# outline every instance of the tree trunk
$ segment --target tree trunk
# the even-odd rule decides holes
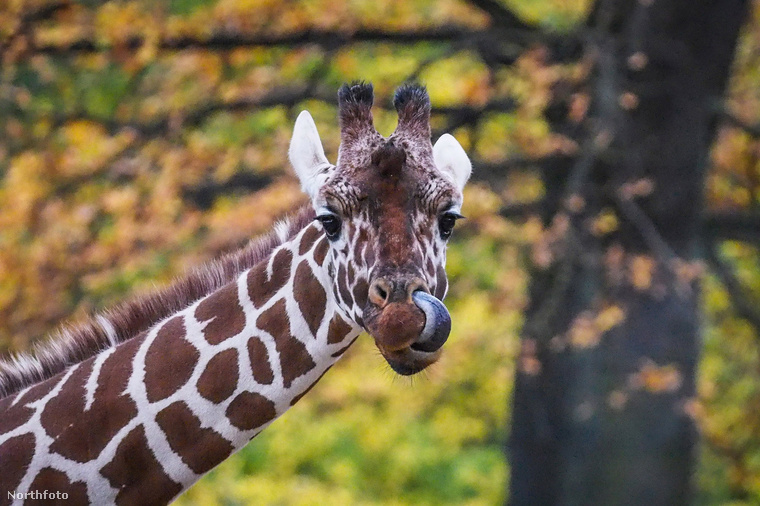
[[[689,503],[692,497],[691,479],[694,469],[697,432],[693,416],[696,368],[699,357],[699,223],[704,204],[702,195],[709,147],[715,130],[716,112],[725,89],[738,34],[749,5],[745,0],[599,0],[593,8],[587,25],[586,58],[592,63],[586,92],[591,104],[585,121],[578,127],[579,155],[574,165],[547,169],[545,181],[551,209],[545,211],[546,234],[533,250],[533,277],[516,378],[509,449],[511,464],[510,504],[537,504],[668,505]]]

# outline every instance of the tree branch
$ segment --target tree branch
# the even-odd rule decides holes
[[[238,192],[243,192],[251,193],[262,189],[269,185],[272,181],[272,176],[246,172],[237,172],[229,179],[222,183],[207,181],[194,187],[183,190],[183,198],[191,202],[197,207],[203,210],[209,209],[214,203],[218,197]]]
[[[563,164],[568,166],[574,162],[575,158],[571,156],[558,154],[553,154],[543,157],[534,158],[521,156],[517,156],[497,161],[486,161],[472,160],[473,169],[471,180],[484,182],[492,186],[503,183],[510,174],[516,171],[525,171],[529,169],[537,169],[544,170],[559,164]]]
[[[0,55],[3,55],[15,38],[22,34],[27,33],[33,23],[50,19],[59,12],[67,8],[71,5],[71,1],[63,0],[44,5],[38,9],[22,14],[16,26],[4,39],[0,41]]]
[[[42,21],[50,19],[59,12],[71,6],[71,0],[63,0],[61,1],[53,2],[42,6],[39,10],[28,12],[22,16],[22,23],[33,23],[38,21]]]
[[[267,93],[258,97],[202,104],[195,109],[187,111],[177,111],[147,122],[122,121],[94,116],[84,113],[79,113],[55,116],[52,120],[53,127],[59,127],[71,121],[83,120],[97,122],[104,126],[111,134],[123,129],[132,129],[145,136],[154,136],[165,133],[176,127],[198,127],[212,114],[218,112],[244,112],[278,106],[292,107],[308,99],[313,99],[337,106],[337,95],[332,92],[311,84],[303,84],[286,87],[275,87]],[[435,106],[430,109],[432,114],[449,116],[453,118],[477,118],[488,112],[510,112],[516,107],[516,101],[510,98],[499,98],[486,103],[482,106]],[[375,107],[391,107],[378,102]],[[444,132],[435,132],[439,135]]]
[[[518,103],[516,99],[509,97],[493,99],[482,106],[456,106],[452,107],[440,106],[431,108],[431,114],[440,114],[449,116],[446,126],[442,129],[433,130],[434,137],[453,131],[463,126],[473,124],[480,120],[485,113],[492,112],[512,112],[518,107]]]
[[[433,106],[431,109],[431,114],[438,114],[466,118],[477,118],[485,113],[492,112],[512,112],[517,108],[518,104],[516,100],[510,97],[505,98],[496,98],[491,100],[480,106]]]
[[[753,213],[742,213],[714,212],[706,214],[703,218],[702,223],[703,233],[711,239],[736,240],[756,244],[760,244],[760,215]]]
[[[760,138],[760,123],[750,124],[739,118],[731,112],[725,109],[721,109],[718,114],[719,118],[721,119],[729,125],[737,128],[743,131],[752,137],[756,138]]]
[[[513,219],[524,219],[530,216],[539,215],[542,207],[540,201],[535,202],[529,202],[504,206],[498,210],[498,214],[504,218]]]
[[[264,95],[253,98],[243,98],[236,100],[220,102],[213,102],[200,105],[196,109],[188,111],[177,111],[147,122],[121,121],[110,118],[97,117],[86,113],[79,113],[55,116],[52,121],[53,127],[59,127],[71,121],[83,120],[101,123],[111,134],[123,129],[132,129],[145,136],[154,136],[165,133],[176,126],[189,127],[199,126],[210,114],[224,111],[233,112],[248,111],[277,106],[293,106],[304,100],[313,99],[337,103],[337,98],[329,94],[314,89],[307,84],[287,87],[274,88]]]
[[[631,223],[639,233],[648,247],[665,266],[669,265],[669,261],[677,259],[678,255],[662,236],[657,227],[650,217],[635,201],[632,197],[625,195],[623,191],[615,191],[616,202],[619,208],[625,216],[629,223]]]
[[[494,64],[508,65],[513,63],[518,53],[513,50],[505,50],[504,43],[508,42],[513,44],[518,41],[523,49],[536,42],[545,44],[550,50],[550,60],[558,63],[578,60],[582,56],[584,35],[578,30],[568,33],[558,34],[545,31],[540,26],[526,22],[518,16],[515,12],[496,0],[466,0],[469,4],[488,14],[492,21],[494,35],[483,39],[477,44],[478,50],[486,64],[490,66]],[[511,37],[504,37],[506,33],[511,33]]]
[[[757,309],[757,303],[749,300],[740,282],[733,273],[731,268],[725,261],[721,259],[714,242],[710,241],[706,249],[706,258],[723,285],[728,292],[731,298],[732,304],[738,316],[744,319],[754,327],[757,338],[760,339],[760,313]]]
[[[527,32],[534,32],[538,29],[536,27],[527,23],[521,19],[511,10],[502,4],[494,0],[467,0],[467,3],[471,4],[489,15],[494,24],[500,28],[506,28],[523,30]]]
[[[485,31],[461,26],[446,25],[432,28],[389,31],[366,28],[350,31],[309,29],[278,34],[251,34],[224,32],[218,32],[204,38],[186,36],[162,39],[157,45],[159,50],[176,51],[188,49],[226,50],[244,47],[297,47],[307,45],[318,45],[329,49],[354,43],[369,42],[401,43],[406,44],[420,42],[443,42],[458,41],[471,38]],[[60,56],[107,51],[118,45],[113,43],[102,43],[88,37],[83,37],[64,45],[52,44],[39,45],[31,49],[32,52]],[[145,37],[135,36],[118,44],[119,49],[138,50],[146,43]]]
[[[554,51],[557,47],[568,45],[564,39],[541,31],[519,21],[502,23],[497,26],[477,29],[464,26],[450,25],[416,29],[386,30],[363,28],[352,31],[309,29],[279,34],[252,34],[225,32],[218,32],[206,37],[184,36],[164,39],[156,42],[156,49],[163,51],[178,51],[190,49],[221,51],[247,47],[285,47],[294,48],[309,45],[319,46],[328,51],[353,44],[364,43],[414,44],[424,42],[457,43],[461,47],[471,47],[488,66],[493,67],[511,64],[526,49],[537,42],[543,42],[553,48],[553,53],[569,53],[566,49]],[[115,48],[135,52],[148,42],[141,35],[117,42],[104,42],[85,36],[65,44],[31,44],[26,53],[36,53],[62,57],[110,51]]]

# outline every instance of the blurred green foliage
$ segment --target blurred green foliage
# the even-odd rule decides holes
[[[525,51],[514,64],[494,72],[467,46],[427,41],[314,44],[243,44],[233,48],[194,43],[181,50],[161,50],[160,41],[170,38],[203,41],[216,32],[273,37],[309,30],[338,30],[348,37],[357,29],[422,30],[451,26],[479,29],[488,24],[486,15],[465,1],[203,0],[76,2],[15,0],[0,8],[0,35],[4,47],[0,88],[0,351],[22,350],[65,320],[75,321],[174,276],[269,229],[273,221],[305,201],[285,162],[292,121],[302,108],[312,112],[331,160],[337,152],[338,128],[332,97],[341,83],[359,78],[374,81],[377,99],[376,124],[380,133],[391,133],[397,117],[388,107],[393,88],[411,76],[427,84],[434,104],[433,128],[453,131],[480,166],[486,167],[573,150],[562,137],[551,132],[541,114],[558,79],[582,79],[584,64],[547,65],[539,48]],[[365,335],[307,397],[260,436],[182,496],[179,504],[497,504],[503,501],[508,467],[504,457],[512,382],[527,284],[524,259],[543,232],[535,217],[513,222],[499,215],[500,207],[534,202],[543,195],[537,168],[528,164],[491,185],[475,181],[467,189],[464,213],[470,218],[458,230],[449,252],[450,295],[454,327],[442,360],[423,376],[410,380],[394,377]],[[756,504],[760,502],[760,358],[757,330],[735,316],[729,296],[716,277],[707,276],[704,288],[705,344],[700,377],[700,397],[690,407],[704,434],[697,485],[700,504]],[[738,129],[722,128],[712,156],[706,205],[720,211],[757,209],[760,202],[760,141]],[[756,16],[743,35],[728,102],[747,122],[760,118],[760,25]],[[591,2],[584,0],[510,0],[505,3],[526,19],[562,33],[581,21]],[[733,264],[750,300],[760,302],[760,267],[757,248],[729,242],[720,250]],[[452,122],[450,112],[463,106],[479,111],[478,122]],[[38,20],[28,15],[58,4],[65,6]],[[492,110],[486,105],[516,99],[516,107]],[[32,30],[39,50],[29,49],[23,30]],[[583,114],[583,97],[577,97],[578,114]],[[76,50],[83,40],[93,47]]]

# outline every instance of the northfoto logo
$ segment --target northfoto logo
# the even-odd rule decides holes
[[[23,492],[8,492],[8,499],[17,500],[23,499],[40,500],[49,500],[60,499],[64,500],[68,499],[68,493],[64,492],[43,490],[45,491],[30,491],[22,493]]]

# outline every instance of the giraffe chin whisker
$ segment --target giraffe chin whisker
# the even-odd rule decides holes
[[[408,376],[416,374],[420,372],[437,361],[441,353],[440,349],[435,352],[427,352],[414,350],[411,346],[406,349],[388,353],[383,353],[385,359],[394,372],[401,375]]]

